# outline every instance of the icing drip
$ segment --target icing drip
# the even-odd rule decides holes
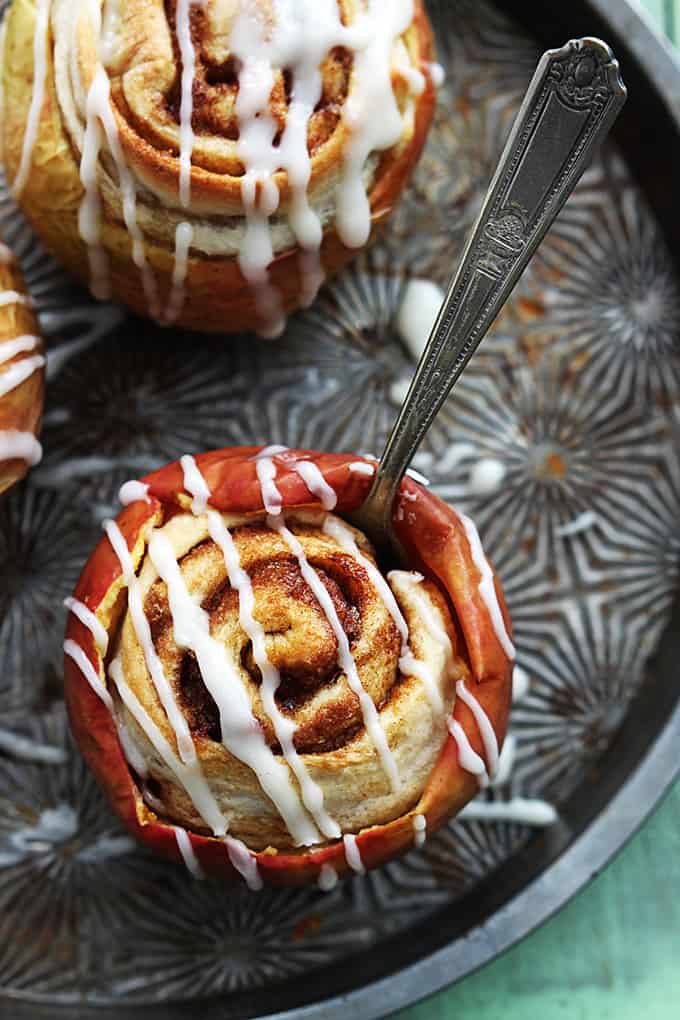
[[[521,701],[528,693],[530,689],[530,678],[527,672],[518,665],[514,666],[512,681],[512,698],[513,702]]]
[[[10,289],[0,292],[0,307],[5,307],[14,304],[22,304],[30,307],[34,304],[30,297],[15,290]]]
[[[197,758],[189,764],[184,764],[175,754],[171,746],[134,694],[125,680],[120,659],[114,659],[109,666],[109,674],[114,683],[122,701],[139,726],[145,733],[156,751],[184,788],[199,814],[216,836],[225,836],[227,829],[227,822],[218,805],[206,781]]]
[[[44,764],[64,764],[68,758],[66,751],[62,748],[38,743],[32,739],[0,727],[0,752],[9,754],[20,760]]]
[[[302,478],[310,492],[318,498],[325,510],[331,511],[337,506],[337,496],[334,490],[325,480],[320,470],[314,463],[307,461],[300,461],[291,465],[292,469]]]
[[[362,462],[356,462],[349,465],[349,470],[350,472],[366,476],[371,478],[375,473],[375,467],[370,464]]]
[[[402,117],[392,88],[391,71],[391,57],[394,45],[413,20],[413,0],[395,0],[387,6],[382,0],[368,0],[366,11],[362,19],[367,44],[354,53],[353,88],[345,106],[343,120],[349,133],[344,164],[337,192],[337,229],[342,242],[350,248],[364,247],[370,235],[371,211],[362,176],[364,165],[372,152],[388,149],[399,141],[403,130]]]
[[[413,816],[412,822],[414,833],[414,843],[417,848],[421,848],[425,844],[427,836],[427,820],[425,815],[419,814]]]
[[[36,371],[45,365],[45,358],[41,355],[36,355],[31,357],[22,359],[8,367],[4,372],[0,374],[0,398],[13,390],[24,382]]]
[[[254,594],[250,578],[241,566],[237,549],[231,535],[220,514],[208,509],[208,526],[210,535],[222,552],[230,584],[238,593],[240,622],[251,643],[254,658],[262,677],[261,694],[263,706],[272,723],[284,757],[299,783],[303,803],[324,835],[329,838],[337,838],[341,834],[339,826],[324,809],[322,790],[311,778],[294,745],[295,725],[280,712],[275,700],[275,695],[281,680],[280,672],[269,660],[266,650],[266,635],[264,629],[254,615]],[[202,513],[210,494],[205,482],[193,458],[187,455],[181,461],[185,473],[184,486],[194,497],[194,513]]]
[[[13,358],[19,353],[27,352],[35,349],[39,342],[38,337],[31,335],[23,335],[0,343],[0,364],[5,363]]]
[[[365,868],[357,842],[356,835],[346,834],[343,838],[346,859],[351,870],[358,874],[365,874]]]
[[[471,802],[459,813],[458,818],[465,821],[513,822],[538,827],[549,827],[558,821],[559,816],[555,808],[548,803],[540,800],[514,798],[510,801],[476,802]]]
[[[499,761],[499,754],[498,743],[494,729],[484,710],[476,698],[470,693],[461,679],[456,686],[457,696],[469,707],[476,721],[484,746],[489,776],[493,778],[497,773]]]
[[[97,120],[103,126],[108,146],[117,170],[122,201],[124,222],[131,239],[133,260],[140,272],[143,289],[151,317],[158,320],[160,312],[155,279],[145,255],[143,235],[137,220],[137,202],[135,181],[126,161],[110,99],[110,81],[102,63],[98,62],[92,83],[87,95],[86,110],[87,121],[80,170],[81,180],[85,189],[85,195],[79,213],[79,226],[82,236],[90,251],[98,246],[101,228],[101,200],[97,188],[96,169],[102,140],[101,133],[93,130]],[[102,260],[100,255],[94,255],[94,270],[101,271]],[[96,31],[100,34],[100,11],[96,6]]]
[[[177,845],[183,860],[188,870],[195,879],[202,880],[206,877],[194,850],[189,836],[186,830],[180,827],[173,826],[176,838]]]
[[[446,72],[443,66],[436,62],[429,62],[425,65],[427,72],[428,72],[435,87],[438,88],[442,86],[446,79]]]
[[[438,285],[426,279],[412,278],[407,284],[400,304],[396,323],[398,332],[414,359],[419,360],[424,350],[440,311],[445,297],[444,293]]]
[[[281,514],[282,502],[281,495],[275,483],[276,473],[276,467],[271,457],[260,454],[256,461],[256,471],[261,490],[264,508],[269,516],[275,516]]]
[[[491,785],[495,787],[503,785],[510,780],[515,762],[517,743],[516,738],[509,733],[505,738],[502,750],[500,754],[498,768],[497,772]]]
[[[66,639],[63,646],[64,651],[76,664],[91,687],[112,714],[114,710],[112,698],[84,650],[72,639]]]
[[[442,648],[448,664],[452,661],[453,651],[450,639],[445,629],[437,619],[428,600],[418,591],[418,586],[423,580],[423,576],[416,573],[394,572],[388,575],[388,580],[396,575],[409,583],[411,590],[411,596],[418,608],[418,613],[429,634]],[[402,673],[414,675],[419,678],[425,687],[428,699],[435,712],[443,712],[444,708],[443,700],[434,678],[429,669],[415,658],[411,651],[402,652],[399,665]]]
[[[137,639],[142,648],[146,664],[156,690],[169,722],[174,732],[180,757],[185,764],[191,764],[197,761],[195,749],[186,719],[176,703],[173,691],[164,673],[163,667],[154,647],[149,622],[145,614],[139,583],[126,542],[116,523],[110,520],[104,522],[104,528],[120,564],[124,581],[128,590],[128,609]]]
[[[512,661],[515,657],[515,648],[508,635],[496,590],[492,569],[484,553],[480,539],[474,521],[462,514],[458,514],[462,523],[468,540],[473,561],[480,574],[479,593],[489,613],[495,633],[505,653]]]
[[[485,762],[473,749],[464,730],[457,720],[451,718],[448,722],[448,728],[457,745],[460,765],[465,770],[478,778],[480,787],[484,788],[489,785],[489,779]]]
[[[176,226],[173,272],[172,277],[172,284],[164,319],[166,324],[171,324],[175,322],[181,313],[185,299],[185,286],[188,268],[188,257],[189,249],[193,239],[193,228],[190,223],[183,221]]]
[[[320,889],[325,892],[328,892],[334,889],[338,883],[338,875],[334,868],[328,864],[323,864],[320,870],[317,882]]]
[[[262,889],[263,883],[260,875],[256,857],[252,854],[243,842],[227,835],[224,840],[226,846],[229,859],[234,868],[242,875],[248,888],[252,891],[258,891]]]
[[[34,466],[41,461],[43,452],[41,444],[32,433],[13,430],[0,430],[0,461],[19,459],[26,461],[29,465]]]
[[[37,0],[35,25],[33,43],[33,82],[31,98],[26,124],[19,166],[11,188],[12,198],[19,199],[29,175],[33,151],[37,137],[40,118],[43,106],[47,71],[47,49],[51,0]]]
[[[350,688],[359,700],[364,724],[378,754],[384,771],[394,791],[398,791],[401,785],[396,764],[381,723],[378,711],[372,699],[365,691],[349,646],[349,642],[332,601],[321,579],[314,568],[310,565],[298,540],[282,521],[269,519],[268,523],[283,539],[297,560],[303,577],[312,590],[323,610],[336,638],[338,649],[338,663],[345,675]]]
[[[92,634],[98,651],[103,656],[105,655],[108,647],[108,635],[105,629],[94,613],[82,602],[70,596],[64,599],[63,605],[70,610]]]
[[[119,491],[119,500],[124,507],[138,501],[144,501],[150,504],[151,500],[148,494],[149,486],[146,484],[136,480],[132,480],[123,484]]]
[[[335,539],[345,551],[351,554],[364,568],[400,633],[402,644],[399,666],[401,672],[405,675],[413,675],[418,677],[424,685],[428,699],[435,712],[441,712],[444,706],[433,677],[425,665],[416,659],[408,643],[408,627],[390,587],[374,564],[361,553],[350,530],[338,518],[326,518],[323,527],[324,532]],[[441,629],[430,612],[426,620],[426,625],[434,628],[431,632],[435,638],[441,635]],[[444,634],[449,655],[452,652],[448,636]]]
[[[206,482],[192,455],[183,455],[180,460],[184,478],[184,487],[192,497],[191,511],[195,515],[200,515],[206,512],[211,494]]]
[[[191,194],[191,164],[194,140],[192,124],[193,104],[193,86],[195,74],[195,52],[191,35],[190,16],[190,8],[192,0],[177,0],[176,13],[177,38],[182,64],[180,113],[179,198],[183,207],[188,208]]]
[[[307,845],[318,841],[318,832],[303,810],[287,769],[271,751],[253,714],[247,692],[223,645],[210,634],[210,617],[192,598],[186,586],[169,541],[160,531],[151,535],[148,548],[151,560],[166,585],[173,622],[175,643],[180,648],[187,648],[194,652],[203,680],[219,711],[223,743],[232,754],[253,769],[263,789],[270,797],[297,843]]]

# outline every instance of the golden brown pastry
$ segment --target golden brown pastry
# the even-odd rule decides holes
[[[37,321],[20,272],[13,259],[10,250],[0,241],[0,494],[25,475],[27,468],[40,460],[42,453],[40,444],[36,437],[39,431],[44,395],[44,370],[43,341],[39,334]]]
[[[356,458],[281,449],[238,448],[186,458],[122,489],[126,510],[105,525],[106,534],[83,571],[71,607],[65,650],[67,704],[76,738],[118,813],[138,839],[200,872],[230,877],[238,870],[250,884],[332,882],[338,874],[373,867],[416,844],[464,805],[495,770],[508,719],[513,651],[502,594],[482,550],[474,525],[409,479],[403,482],[394,523],[414,569],[382,573],[365,538],[344,519],[363,499],[371,482],[372,464]]]
[[[113,295],[140,313],[195,329],[223,332],[254,328],[272,336],[281,330],[286,313],[311,301],[325,275],[335,272],[362,246],[397,201],[423,145],[434,105],[431,31],[421,0],[210,0],[204,2],[148,0],[13,0],[7,19],[3,81],[2,138],[8,175],[16,198],[48,248],[101,297]]]

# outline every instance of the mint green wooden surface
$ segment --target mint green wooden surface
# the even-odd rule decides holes
[[[399,1014],[397,1020],[680,1020],[680,789],[678,785],[638,835],[606,871],[555,918],[513,950],[448,991]],[[644,5],[662,29],[680,44],[680,0],[645,0]]]

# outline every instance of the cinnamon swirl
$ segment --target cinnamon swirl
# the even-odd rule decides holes
[[[0,241],[0,494],[25,475],[29,466],[37,463],[43,454],[36,435],[39,429],[43,403],[44,379],[44,363],[43,346],[30,298],[25,289],[23,279],[8,247]]]
[[[409,479],[403,483],[394,523],[415,569],[382,572],[365,537],[344,519],[365,497],[373,467],[365,459],[276,448],[227,450],[183,459],[121,490],[125,511],[104,526],[106,533],[84,570],[73,598],[65,645],[66,695],[73,728],[85,756],[126,824],[141,841],[188,865],[195,874],[243,875],[249,884],[318,882],[329,885],[338,874],[373,867],[416,844],[465,804],[494,772],[509,713],[513,651],[503,597],[473,525]]]
[[[374,227],[390,213],[421,150],[431,118],[434,98],[431,30],[420,0],[169,0],[38,0],[12,4],[7,21],[3,78],[2,140],[12,191],[46,245],[103,298],[114,295],[138,312],[194,329],[224,332],[253,328],[275,336],[289,311],[312,301],[325,275],[334,272],[368,241]]]

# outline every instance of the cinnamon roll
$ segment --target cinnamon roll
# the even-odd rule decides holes
[[[383,572],[367,540],[346,519],[366,495],[374,468],[366,459],[277,448],[224,450],[181,460],[121,489],[126,507],[115,521],[105,521],[105,535],[84,569],[72,599],[65,646],[66,698],[75,737],[119,815],[138,839],[200,874],[243,875],[249,884],[318,882],[329,887],[339,874],[371,868],[416,845],[471,799],[496,768],[509,713],[513,649],[503,596],[473,524],[408,478],[402,483],[394,524],[409,558],[408,568]]]
[[[169,0],[34,0],[12,4],[7,19],[3,76],[2,141],[12,191],[47,247],[102,298],[114,295],[139,313],[198,330],[226,332],[257,328],[267,336],[279,333],[287,313],[312,301],[325,275],[339,270],[387,216],[404,187],[425,140],[434,102],[432,33],[421,0]]]
[[[0,494],[25,475],[29,466],[36,464],[42,456],[41,446],[37,438],[42,413],[44,389],[44,364],[43,343],[39,332],[30,297],[26,292],[22,276],[8,247],[0,241]]]

